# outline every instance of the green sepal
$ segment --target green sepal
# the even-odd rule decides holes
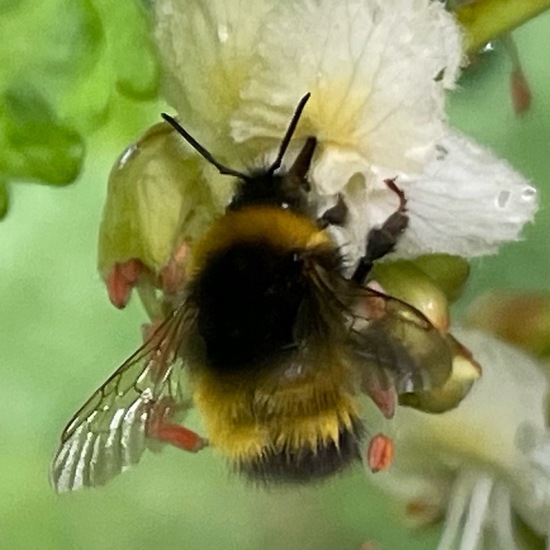
[[[107,197],[99,233],[98,268],[103,278],[107,277],[114,264],[136,259],[155,274],[165,267],[175,249],[184,242],[191,242],[203,233],[220,210],[216,200],[201,172],[203,159],[185,149],[180,136],[166,123],[159,123],[150,128],[136,143],[127,148],[116,163],[110,174]]]

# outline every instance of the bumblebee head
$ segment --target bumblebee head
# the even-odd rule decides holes
[[[292,166],[287,172],[277,173],[305,106],[310,97],[309,92],[300,100],[286,132],[282,140],[275,160],[269,167],[255,170],[249,174],[237,171],[220,163],[201,145],[172,117],[163,112],[162,117],[198,152],[209,162],[215,166],[221,174],[235,176],[239,182],[238,188],[227,209],[235,211],[248,206],[267,205],[291,210],[298,213],[308,214],[308,195],[310,188],[307,176],[316,145],[316,140],[313,136],[308,138]]]

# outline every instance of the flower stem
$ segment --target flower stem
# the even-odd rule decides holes
[[[550,7],[550,0],[477,0],[476,2],[463,4],[455,10],[458,20],[466,30],[465,43],[465,53],[470,54],[475,53],[485,44],[496,37],[517,27]]]

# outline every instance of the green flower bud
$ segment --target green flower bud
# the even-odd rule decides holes
[[[28,87],[14,87],[4,93],[4,111],[0,119],[0,173],[8,174],[10,179],[25,179],[53,185],[63,185],[71,183],[79,174],[84,154],[84,144],[80,135],[73,128],[59,121],[52,107],[36,88]]]
[[[107,199],[99,232],[98,267],[101,275],[108,283],[111,298],[120,308],[125,304],[128,297],[122,289],[129,291],[136,284],[144,269],[163,290],[163,271],[166,267],[174,281],[174,262],[178,265],[179,277],[183,277],[184,245],[201,235],[221,208],[201,174],[202,158],[188,152],[180,137],[166,123],[159,123],[150,128],[137,142],[126,149],[113,168],[109,179]],[[112,290],[119,298],[113,300]]]
[[[413,306],[425,315],[435,327],[443,332],[447,331],[449,324],[449,311],[447,299],[444,293],[435,283],[433,279],[411,261],[399,260],[394,262],[377,264],[372,270],[372,279],[378,282],[387,294],[400,299]]]
[[[441,413],[457,407],[467,394],[476,380],[480,377],[482,372],[481,367],[473,358],[472,354],[461,344],[448,334],[447,339],[453,353],[453,361],[451,374],[447,381],[442,385],[429,390],[399,395],[399,405],[409,406],[430,413]]]
[[[445,294],[449,302],[453,302],[459,297],[468,278],[470,271],[469,263],[463,257],[444,254],[432,254],[420,256],[411,261],[427,275],[432,278],[435,283]]]

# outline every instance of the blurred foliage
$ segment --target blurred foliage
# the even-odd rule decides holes
[[[8,205],[6,183],[12,181],[32,181],[52,185],[64,185],[74,181],[81,169],[84,158],[86,137],[109,119],[112,106],[118,95],[137,100],[153,99],[157,94],[159,75],[154,49],[149,33],[149,24],[143,7],[137,2],[111,2],[104,0],[0,0],[0,139],[0,217],[6,213]]]

